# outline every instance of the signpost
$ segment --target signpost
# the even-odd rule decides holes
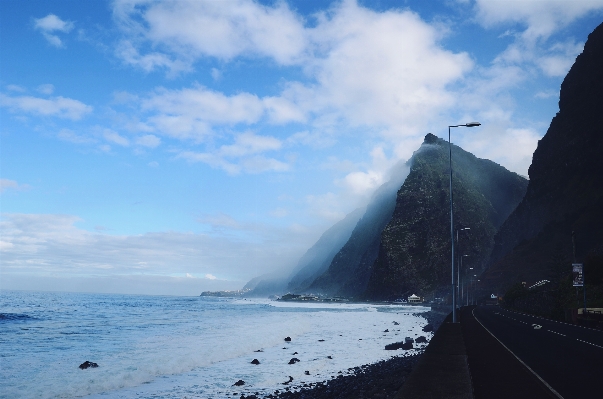
[[[579,263],[574,263],[573,265],[572,263],[573,273],[573,286],[576,287],[581,287],[584,285],[583,264]]]
[[[584,282],[584,272],[582,263],[572,263],[573,275],[573,287],[583,287],[584,299],[584,317],[586,317],[587,310],[586,305],[586,288]]]

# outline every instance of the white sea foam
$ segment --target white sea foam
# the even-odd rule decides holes
[[[420,329],[427,321],[411,314],[427,310],[423,307],[388,305],[273,302],[266,300],[235,300],[192,298],[69,294],[45,294],[1,292],[2,313],[25,314],[35,319],[3,322],[0,338],[0,351],[3,355],[0,386],[2,398],[46,398],[88,396],[92,398],[181,398],[186,396],[210,398],[232,397],[233,392],[271,392],[293,377],[295,382],[313,382],[328,379],[349,368],[386,359],[395,354],[412,353],[416,351],[384,351],[386,344],[425,334]],[[98,363],[99,368],[82,370],[76,367],[86,359]],[[240,378],[247,383],[243,388],[231,386]],[[289,359],[296,357],[300,362],[289,365]],[[261,365],[250,364],[255,357]],[[288,336],[292,338],[291,343],[283,340]]]

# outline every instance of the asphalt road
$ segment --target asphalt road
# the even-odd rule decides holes
[[[484,306],[475,308],[464,308],[461,312],[461,321],[476,398],[514,397],[547,398],[603,398],[603,332],[596,330],[508,311],[495,306],[491,307]]]

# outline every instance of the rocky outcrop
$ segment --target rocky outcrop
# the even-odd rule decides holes
[[[372,268],[370,280],[364,296],[368,299],[389,300],[407,296],[412,293],[430,297],[442,288],[450,286],[450,252],[449,161],[449,143],[428,133],[421,148],[412,156],[410,173],[397,194],[396,206],[391,219],[381,234],[378,256]],[[489,160],[480,159],[453,144],[452,150],[455,229],[469,227],[470,231],[461,233],[456,253],[470,256],[464,262],[478,270],[484,267],[490,255],[497,229],[523,198],[527,184],[526,179]]]
[[[574,257],[572,245],[572,230],[574,234],[576,260],[581,261],[596,253],[603,253],[603,145],[603,23],[590,34],[584,48],[561,85],[559,111],[552,121],[546,134],[539,142],[529,169],[529,183],[525,197],[496,234],[491,260],[492,265],[483,277],[485,283],[493,290],[503,291],[517,281],[532,281],[545,278],[554,279],[560,277],[559,269],[568,271]]]

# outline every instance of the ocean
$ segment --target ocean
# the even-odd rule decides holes
[[[429,307],[390,304],[340,303],[300,303],[253,299],[11,291],[0,291],[0,398],[67,398],[84,397],[90,399],[137,398],[230,398],[253,394],[266,395],[285,387],[284,383],[293,378],[292,384],[324,381],[348,373],[350,368],[383,360],[395,356],[416,354],[425,345],[415,345],[416,349],[391,351],[383,350],[386,344],[403,341],[405,337],[432,336],[421,329],[427,322],[419,313],[429,311]],[[82,370],[77,367],[85,361],[97,363],[99,367]],[[233,385],[240,380],[246,383],[242,386]],[[258,365],[250,364],[253,359],[260,361]],[[300,361],[289,364],[294,357]]]

